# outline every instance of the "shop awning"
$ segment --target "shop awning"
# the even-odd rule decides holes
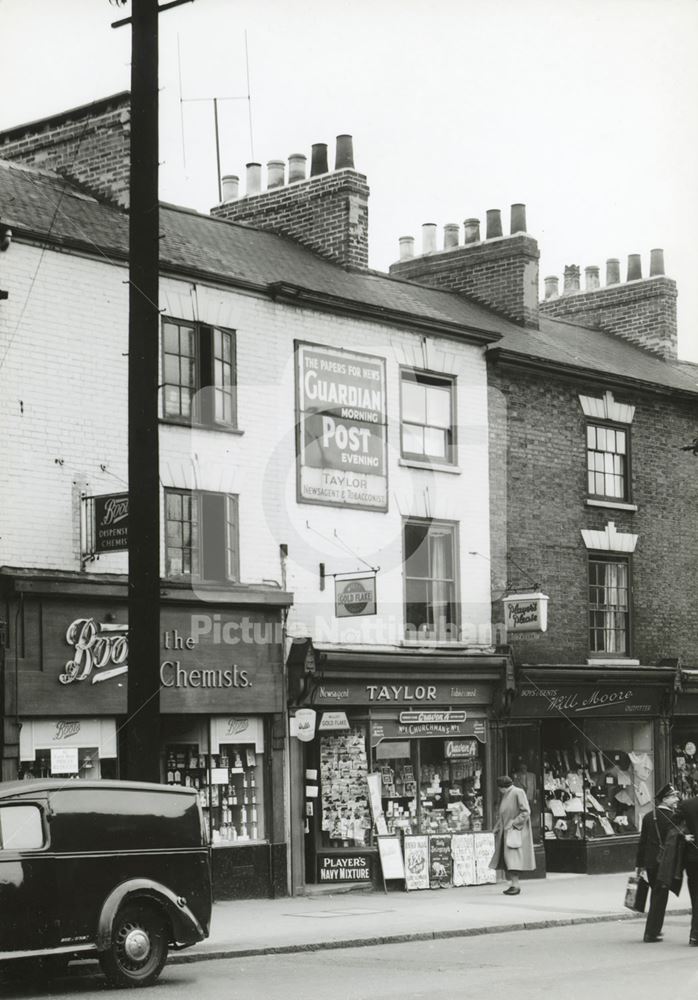
[[[432,647],[349,645],[338,645],[315,643],[308,639],[294,640],[288,658],[289,666],[302,666],[305,672],[321,674],[326,671],[347,676],[352,673],[358,677],[378,670],[387,678],[404,676],[406,672],[418,673],[426,672],[432,677],[437,671],[452,672],[467,672],[468,676],[485,680],[497,680],[502,678],[511,662],[510,656],[459,646],[452,648]]]
[[[20,730],[20,761],[34,761],[38,750],[65,748],[91,749],[96,748],[100,759],[117,757],[117,745],[116,722],[111,719],[55,718],[23,721]]]

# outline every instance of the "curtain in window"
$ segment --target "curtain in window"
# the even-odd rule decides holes
[[[447,578],[449,574],[448,548],[451,543],[452,536],[450,532],[436,529],[430,534],[431,550],[431,574],[433,581],[433,592],[432,596],[433,606],[433,624],[435,635],[440,638],[443,634],[450,615],[450,603],[451,583]]]
[[[604,568],[605,608],[604,617],[605,649],[609,652],[624,653],[626,649],[627,574],[627,568],[624,564],[608,562]]]

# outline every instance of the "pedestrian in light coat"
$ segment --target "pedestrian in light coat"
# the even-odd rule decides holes
[[[520,894],[519,873],[536,869],[530,818],[531,814],[529,802],[524,791],[514,785],[511,777],[507,775],[496,779],[500,796],[497,819],[494,827],[495,839],[495,851],[488,867],[496,869],[503,869],[511,884],[504,892],[505,895],[516,895]],[[521,843],[519,847],[508,846],[506,842],[508,830],[520,831]]]
[[[667,784],[660,789],[655,798],[656,805],[654,809],[643,816],[639,843],[636,858],[636,870],[638,874],[644,870],[651,889],[650,902],[644,933],[644,942],[653,943],[662,940],[662,930],[669,891],[669,887],[657,880],[660,850],[665,843],[670,832],[675,827],[674,818],[674,811],[679,800],[679,794],[672,784]]]

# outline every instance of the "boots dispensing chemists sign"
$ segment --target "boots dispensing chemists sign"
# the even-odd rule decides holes
[[[387,437],[385,363],[381,358],[318,345],[297,342],[298,468],[297,490],[299,501],[365,509],[387,510]]]

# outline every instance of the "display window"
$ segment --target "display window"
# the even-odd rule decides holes
[[[116,779],[118,775],[117,762],[115,758],[100,758],[99,747],[80,747],[64,753],[59,757],[49,749],[36,749],[34,761],[21,761],[19,769],[19,778],[26,780],[34,778],[57,778],[97,780],[102,779]]]
[[[672,761],[673,781],[683,798],[692,797],[698,795],[698,721],[685,719],[675,723],[672,732]]]
[[[226,718],[222,720],[215,719],[195,722],[185,719],[163,719],[166,738],[161,756],[163,781],[169,784],[195,788],[198,792],[213,847],[264,841],[266,837],[265,808],[266,764],[261,720]],[[235,735],[248,741],[234,741]],[[224,742],[226,732],[230,741]]]
[[[602,719],[571,725],[566,722],[545,722],[542,727],[544,800],[543,805],[544,837],[549,840],[585,840],[614,837],[638,832],[643,815],[652,807],[654,796],[654,755],[652,723],[648,721],[627,722],[622,720]]]
[[[539,842],[542,836],[541,825],[541,786],[540,777],[541,771],[540,738],[538,724],[524,723],[511,723],[505,731],[505,770],[512,778],[514,784],[525,792],[531,809],[531,824],[534,841]]]
[[[320,760],[321,818],[321,841],[323,846],[363,846],[369,844],[372,823],[368,799],[367,725],[354,723],[350,731],[321,735],[319,741]]]
[[[23,720],[20,729],[20,756],[18,777],[25,780],[35,778],[81,779],[97,780],[118,778],[116,719],[64,717],[59,718]]]

